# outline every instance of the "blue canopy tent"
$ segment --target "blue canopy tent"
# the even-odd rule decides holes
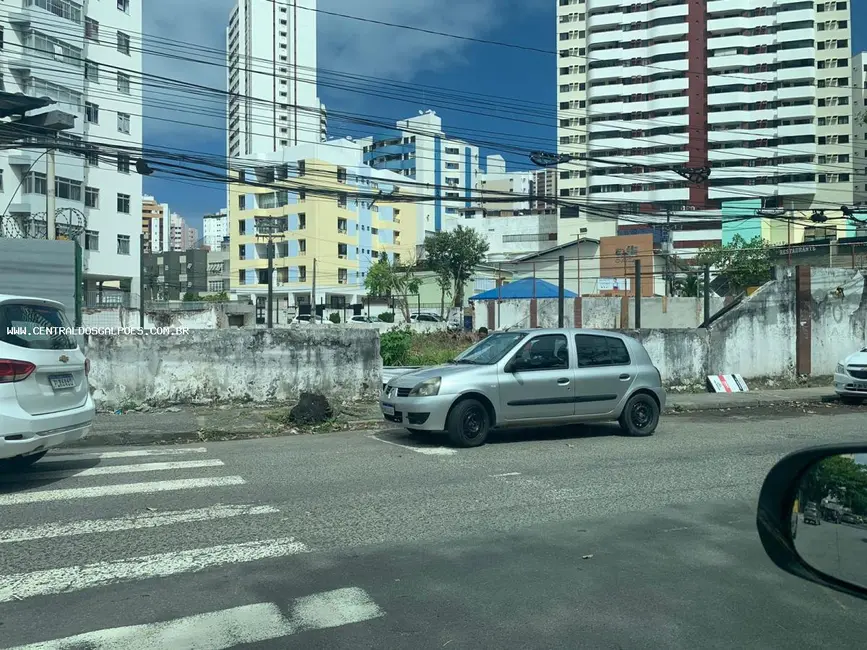
[[[478,294],[469,298],[470,302],[494,300],[530,300],[534,298],[541,299],[558,299],[559,291],[557,286],[544,280],[536,278],[525,278]],[[568,290],[564,290],[564,298],[578,298],[577,294]]]

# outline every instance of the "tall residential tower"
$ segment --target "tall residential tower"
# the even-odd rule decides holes
[[[558,56],[558,140],[560,153],[582,154],[593,161],[560,165],[560,197],[585,205],[605,206],[609,217],[590,221],[582,218],[560,219],[560,240],[571,241],[586,226],[590,237],[609,233],[612,212],[627,204],[655,210],[708,210],[720,212],[728,205],[741,212],[746,199],[751,206],[784,208],[798,212],[853,203],[853,118],[851,84],[851,25],[849,1],[817,2],[809,0],[641,0],[630,4],[615,0],[557,0]],[[675,167],[712,168],[709,181],[692,183],[674,171]]]
[[[326,129],[326,113],[317,95],[316,0],[238,0],[231,12],[227,30],[228,96],[227,122],[228,130],[227,152],[230,158],[277,151],[282,148],[324,141]]]

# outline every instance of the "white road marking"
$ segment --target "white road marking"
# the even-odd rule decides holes
[[[165,456],[184,455],[194,453],[207,453],[207,449],[202,447],[198,448],[180,448],[167,447],[163,448],[144,449],[124,451],[98,452],[71,452],[66,450],[61,454],[48,454],[38,463],[41,465],[47,462],[65,462],[77,460],[105,459],[126,458],[156,456]]]
[[[0,506],[19,505],[23,504],[84,498],[94,498],[134,494],[147,494],[179,490],[212,487],[221,487],[246,484],[245,480],[239,476],[172,480],[121,484],[89,487],[17,492],[5,494],[0,494]]]
[[[102,630],[57,640],[20,646],[8,650],[130,650],[163,650],[167,648],[182,648],[186,650],[225,650],[238,646],[273,640],[300,632],[346,625],[382,617],[384,613],[361,588],[347,588],[296,599],[292,607],[292,619],[287,619],[276,604],[264,603],[245,606],[162,622]]]
[[[145,463],[130,465],[116,465],[100,466],[83,469],[62,469],[40,472],[25,472],[0,476],[0,482],[10,482],[31,481],[61,478],[83,477],[105,475],[135,473],[189,469],[224,466],[223,461],[216,459],[207,459],[205,460]]]
[[[275,604],[265,603],[240,607],[157,623],[107,629],[58,640],[21,646],[9,650],[122,650],[126,649],[145,650],[163,650],[170,648],[189,650],[222,650],[238,646],[277,639],[292,634],[294,630]]]
[[[280,513],[277,508],[270,506],[236,505],[218,505],[212,507],[180,511],[150,512],[111,519],[76,521],[46,524],[14,529],[0,530],[0,544],[42,539],[64,537],[129,530],[153,528],[183,523],[218,520],[241,516],[273,514]]]
[[[522,474],[518,472],[508,472],[510,473],[506,473],[491,475],[491,477],[502,477],[519,476]]]
[[[184,573],[195,573],[223,565],[245,563],[309,552],[308,547],[292,538],[283,538],[209,547],[82,565],[17,574],[0,575],[0,602],[10,602],[32,597],[74,592],[91,588],[148,579],[166,577]]]
[[[439,455],[444,456],[457,454],[457,450],[452,448],[442,447],[415,447],[401,444],[391,441],[383,440],[375,435],[371,435],[367,437],[383,443],[392,445],[421,454],[428,455]]]
[[[332,628],[381,617],[385,614],[362,588],[345,588],[296,599],[292,611],[293,626],[298,630],[308,630]]]

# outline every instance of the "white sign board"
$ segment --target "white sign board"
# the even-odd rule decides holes
[[[628,290],[631,288],[631,283],[629,278],[599,278],[597,281],[597,291],[616,291],[625,289]]]
[[[709,392],[722,393],[749,392],[749,388],[741,375],[737,374],[723,374],[719,375],[711,375],[707,377],[707,381]]]

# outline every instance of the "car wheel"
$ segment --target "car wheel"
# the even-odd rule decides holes
[[[24,456],[19,456],[3,460],[0,460],[0,469],[9,470],[19,470],[27,468],[45,456],[48,450],[45,450],[37,453]]]
[[[479,401],[472,399],[466,399],[453,407],[447,419],[447,429],[450,439],[455,445],[463,447],[476,447],[485,443],[490,429],[490,419],[486,408]]]
[[[864,398],[859,397],[845,396],[840,396],[840,399],[843,404],[850,405],[860,405],[864,403]]]
[[[629,399],[619,418],[618,422],[625,433],[631,436],[649,436],[653,434],[658,425],[660,412],[656,401],[650,396],[640,392]]]

